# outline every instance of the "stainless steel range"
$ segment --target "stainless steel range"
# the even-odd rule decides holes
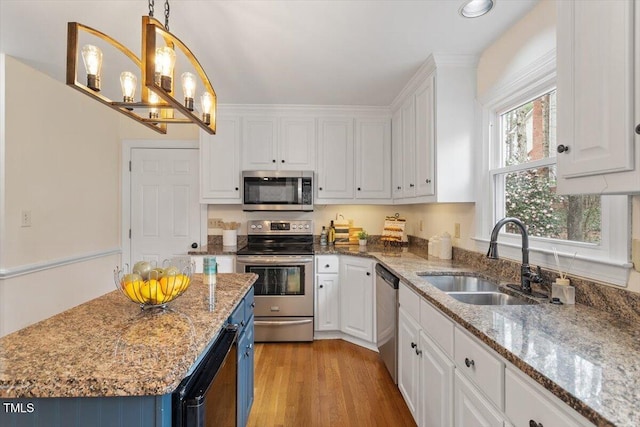
[[[236,272],[252,272],[260,276],[254,284],[255,292],[255,342],[302,341],[313,341],[313,314],[314,310],[313,289],[314,268],[313,255],[313,223],[309,220],[277,221],[253,220],[248,222],[248,244],[237,251]]]

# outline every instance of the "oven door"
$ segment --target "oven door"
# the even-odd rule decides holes
[[[278,317],[301,316],[313,316],[313,256],[286,256],[237,256],[236,272],[257,274],[258,278],[254,284],[255,296],[255,317],[273,316]]]

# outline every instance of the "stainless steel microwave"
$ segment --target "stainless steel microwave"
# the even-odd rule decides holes
[[[242,183],[243,191],[242,195],[244,211],[313,211],[313,171],[242,171]]]

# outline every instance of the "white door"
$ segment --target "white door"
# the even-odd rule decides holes
[[[203,210],[199,202],[199,158],[197,149],[158,149],[132,148],[131,153],[131,205],[130,217],[131,230],[131,263],[141,260],[154,260],[159,263],[174,256],[187,254],[192,248],[192,243],[200,244],[201,234],[201,217]]]

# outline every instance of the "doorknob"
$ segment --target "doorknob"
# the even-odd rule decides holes
[[[191,248],[195,249],[198,248],[198,244],[197,242],[193,242],[191,245]]]
[[[638,124],[635,129],[636,134],[639,134],[640,136],[640,124]]]

